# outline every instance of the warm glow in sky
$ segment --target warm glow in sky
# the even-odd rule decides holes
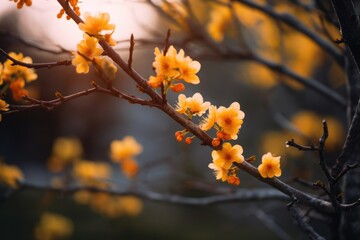
[[[82,32],[78,30],[77,26],[72,20],[67,21],[64,16],[60,20],[55,16],[61,8],[57,1],[47,0],[33,0],[33,5],[30,7],[24,7],[20,10],[17,10],[16,3],[9,1],[2,1],[0,9],[0,15],[10,11],[16,11],[19,15],[20,33],[27,35],[26,40],[40,44],[47,44],[52,41],[55,46],[58,44],[68,49],[74,49],[77,43],[82,37]],[[116,29],[113,37],[117,40],[129,38],[131,33],[134,33],[135,37],[143,37],[145,33],[138,26],[138,22],[147,25],[154,21],[154,12],[150,7],[143,3],[137,2],[133,2],[126,0],[82,0],[79,5],[82,15],[86,12],[93,14],[100,12],[108,12],[110,15],[110,23],[116,24]],[[8,29],[12,29],[10,25]]]

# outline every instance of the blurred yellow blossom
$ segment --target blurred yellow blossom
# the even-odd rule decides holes
[[[214,150],[212,151],[212,155],[213,161],[216,165],[226,169],[230,168],[233,162],[242,163],[244,160],[243,154],[242,156],[243,151],[242,147],[240,145],[236,145],[232,146],[230,143],[226,142],[222,144],[222,149],[220,150]]]
[[[17,79],[16,79],[11,82],[9,87],[12,93],[12,96],[15,101],[20,101],[23,97],[28,95],[28,91],[24,88],[25,86],[25,82],[23,79],[19,78]]]
[[[297,113],[291,118],[291,120],[292,124],[303,134],[307,137],[313,139],[318,139],[322,134],[322,118],[315,113],[310,111],[301,111]]]
[[[111,142],[110,149],[110,153],[111,159],[115,162],[120,162],[127,159],[131,159],[137,155],[139,155],[143,150],[142,145],[137,142],[132,136],[126,136],[121,140],[115,140]]]
[[[186,8],[182,2],[171,1],[162,1],[161,4],[161,8],[165,13],[169,15],[175,20],[178,25],[174,25],[175,29],[178,30],[184,31],[188,30],[188,25],[186,20],[189,14],[188,13],[186,9]]]
[[[13,63],[14,62],[9,59],[7,59],[4,63],[2,75],[4,81],[10,82],[15,80],[20,79],[24,81],[29,82],[36,80],[38,76],[37,75],[34,70],[34,69],[18,65],[12,65]],[[9,56],[17,60],[25,63],[32,64],[33,60],[29,57],[24,57],[23,53],[19,53],[17,54],[13,52],[9,52]]]
[[[216,122],[220,127],[223,132],[229,135],[230,135],[231,139],[236,140],[238,136],[237,135],[243,123],[243,120],[245,116],[244,112],[240,110],[240,105],[238,102],[234,102],[227,108],[226,108],[222,106],[217,109],[216,116]]]
[[[71,220],[70,219],[58,214],[48,212],[44,212],[41,217],[39,223],[36,227],[34,232],[36,240],[52,240],[63,239],[67,238],[71,236],[73,232],[73,224]]]
[[[122,209],[122,213],[129,216],[136,216],[140,214],[142,210],[143,206],[142,202],[139,198],[131,196],[124,196],[118,198],[118,203]]]
[[[230,8],[223,6],[217,5],[211,10],[210,15],[210,20],[208,24],[207,25],[207,30],[209,34],[216,42],[220,42],[223,41],[226,32],[230,29],[232,21],[232,13],[230,9]]]
[[[263,178],[273,178],[274,176],[278,177],[281,176],[280,161],[280,156],[277,157],[273,156],[269,151],[268,153],[263,155],[262,158],[262,163],[258,166],[258,170],[260,174]]]
[[[131,158],[127,158],[129,159],[125,159],[120,162],[122,171],[128,178],[132,178],[137,175],[138,171],[139,171],[139,167],[137,162],[133,159]]]
[[[106,31],[108,30],[112,31],[116,29],[114,24],[109,24],[110,17],[108,13],[100,13],[99,12],[97,16],[92,16],[87,13],[85,17],[85,19],[84,23],[79,23],[79,28],[83,31],[90,34],[94,35],[101,34],[102,31]]]
[[[88,73],[89,71],[89,64],[91,64],[91,61],[95,60],[100,57],[103,52],[103,50],[102,49],[98,47],[98,41],[96,38],[88,36],[87,34],[84,34],[83,38],[77,46],[77,52],[74,53],[74,57],[72,61],[72,65],[76,66],[76,72],[79,73]]]
[[[3,65],[4,64],[0,63],[0,85],[4,84],[3,83]]]
[[[180,94],[178,97],[178,102],[177,106],[176,111],[182,114],[189,114],[193,115],[202,116],[205,112],[210,106],[210,102],[204,102],[203,99],[202,95],[200,93],[196,93],[191,97],[186,98],[185,94]]]
[[[111,171],[110,166],[106,163],[97,162],[93,162],[82,160],[83,161],[79,161],[74,164],[73,173],[74,177],[78,179],[83,184],[87,186],[104,187],[108,186],[107,185],[106,180],[110,177]]]
[[[297,140],[300,136],[296,133],[291,133],[287,131],[270,131],[263,134],[261,140],[261,152],[267,152],[271,151],[273,153],[277,155],[292,157],[299,157],[303,155],[305,153],[302,151],[298,151],[297,149],[291,148],[287,148],[286,145],[286,141],[288,141],[292,139],[296,139]]]
[[[79,139],[75,138],[58,137],[55,141],[54,141],[52,149],[52,155],[49,159],[47,163],[48,169],[53,172],[59,172],[63,170],[67,166],[75,161],[75,160],[80,159],[83,151],[82,149],[82,145]]]
[[[339,149],[341,148],[344,143],[345,139],[345,134],[343,126],[339,120],[333,117],[328,116],[330,117],[325,117],[327,123],[329,136],[327,140],[326,141],[326,149],[332,150]]]
[[[6,164],[2,162],[0,162],[0,183],[2,183],[9,187],[13,188],[17,188],[18,186],[18,181],[24,180],[23,179],[24,177],[22,172],[17,166],[9,165]]]
[[[110,218],[115,218],[126,215],[129,216],[137,216],[141,212],[142,208],[142,202],[139,198],[130,196],[117,196],[108,194],[104,192],[94,193],[87,191],[80,191],[74,194],[74,198],[77,203],[89,205],[93,211],[103,215]]]

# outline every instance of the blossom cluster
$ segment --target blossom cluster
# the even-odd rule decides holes
[[[111,37],[115,29],[115,25],[109,23],[110,17],[108,13],[100,13],[94,17],[88,14],[85,17],[85,22],[79,24],[79,29],[84,32],[83,38],[77,46],[77,50],[74,54],[74,59],[73,57],[72,63],[76,68],[76,73],[88,73],[90,64],[95,63],[101,69],[104,74],[109,80],[113,80],[117,71],[117,68],[110,59],[103,56],[103,49],[99,45],[99,40],[102,39],[113,46],[117,43]],[[103,31],[113,31],[110,33],[103,33]]]
[[[184,94],[179,94],[175,109],[178,113],[184,115],[188,120],[193,120],[193,116],[202,118],[198,125],[201,130],[208,131],[212,129],[216,129],[216,137],[213,137],[212,146],[218,150],[212,150],[212,163],[209,164],[209,168],[213,170],[217,180],[227,181],[229,184],[240,185],[240,180],[236,175],[239,168],[235,165],[244,162],[243,149],[240,145],[233,145],[227,141],[237,139],[244,120],[245,114],[240,108],[239,102],[234,102],[227,107],[223,106],[218,107],[205,100],[200,93],[195,93],[192,97],[188,97]],[[166,94],[169,89],[177,93],[183,91],[186,87],[178,81],[183,80],[188,83],[197,84],[201,81],[197,75],[200,68],[200,63],[192,60],[189,56],[185,57],[185,53],[182,49],[178,52],[172,45],[167,50],[161,51],[156,47],[154,52],[155,58],[153,65],[156,76],[150,76],[148,83],[152,88],[162,88],[163,94]],[[272,177],[281,175],[279,157],[275,157],[269,153],[263,156],[263,162],[259,167],[259,173],[264,177]],[[186,129],[174,133],[177,141],[181,142],[184,138],[190,132]],[[190,144],[195,136],[191,136],[185,138],[185,143]],[[207,117],[202,116],[207,112]]]
[[[10,90],[13,100],[17,101],[21,100],[23,96],[26,96],[30,93],[25,88],[26,83],[29,83],[37,79],[38,77],[33,68],[29,68],[15,64],[11,59],[7,59],[2,65],[0,62],[0,82],[1,92],[5,93],[7,89],[11,89]],[[23,55],[23,53],[18,53],[10,52],[9,55],[12,58],[18,61],[22,62],[26,64],[32,64],[32,58]],[[0,100],[0,112],[8,111],[9,106],[4,100]],[[1,119],[1,113],[0,115],[0,121]]]
[[[185,52],[181,49],[178,53],[172,44],[166,51],[160,51],[159,48],[155,48],[154,55],[155,53],[155,59],[153,63],[153,67],[155,71],[156,75],[149,77],[148,85],[154,88],[158,88],[163,87],[165,93],[170,89],[175,92],[182,92],[185,88],[184,84],[179,82],[182,80],[188,83],[195,84],[201,83],[197,74],[201,67],[200,62],[192,60],[189,56],[185,56]]]

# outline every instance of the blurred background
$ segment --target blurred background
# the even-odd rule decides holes
[[[280,179],[302,188],[292,180],[297,177],[313,182],[323,178],[316,155],[285,147],[285,141],[293,138],[304,144],[315,143],[322,133],[322,119],[328,120],[330,137],[326,149],[326,158],[329,163],[334,161],[343,143],[347,127],[345,109],[328,99],[294,81],[285,74],[274,71],[254,61],[236,57],[222,56],[214,50],[213,45],[223,47],[234,52],[248,52],[287,67],[296,74],[312,81],[317,81],[345,97],[345,75],[336,60],[311,40],[291,27],[243,4],[237,3],[229,8],[225,2],[190,0],[183,4],[179,1],[154,1],[155,7],[145,1],[97,1],[85,0],[79,3],[81,13],[109,12],[111,22],[117,25],[113,36],[120,43],[115,47],[123,58],[127,60],[130,34],[135,36],[134,68],[145,78],[153,74],[154,47],[162,48],[167,29],[172,29],[171,41],[177,49],[184,48],[185,53],[201,63],[200,85],[187,85],[185,95],[190,96],[199,91],[206,101],[218,106],[228,106],[237,100],[245,114],[245,120],[236,143],[244,147],[244,157],[255,155],[257,159],[254,165],[259,165],[263,154],[270,151],[281,156],[283,174]],[[177,142],[173,134],[182,128],[159,110],[132,104],[101,94],[93,94],[66,103],[50,111],[38,108],[4,116],[0,126],[0,157],[2,161],[20,167],[27,182],[69,185],[65,180],[74,173],[67,168],[57,171],[48,163],[57,152],[76,152],[73,157],[89,161],[109,164],[111,170],[107,180],[118,189],[141,189],[186,196],[203,197],[221,193],[229,194],[240,189],[251,189],[267,186],[241,172],[237,175],[242,179],[239,188],[216,181],[208,165],[211,161],[211,149],[201,146],[197,139],[190,145]],[[108,196],[91,196],[96,199],[91,204],[88,195],[57,194],[52,192],[24,189],[2,200],[0,207],[0,239],[47,239],[40,234],[42,225],[51,222],[72,233],[66,239],[218,239],[224,237],[282,239],[302,239],[302,234],[296,227],[286,209],[286,203],[279,201],[265,201],[246,203],[231,203],[200,207],[192,207],[134,199],[112,199]],[[4,1],[0,10],[0,48],[7,52],[22,53],[37,62],[51,62],[72,58],[67,54],[60,49],[75,50],[82,36],[75,23],[55,16],[61,10],[56,1],[36,0],[32,6],[18,10],[14,2]],[[46,100],[55,99],[55,92],[67,95],[89,88],[96,75],[91,71],[87,75],[77,74],[73,66],[61,66],[54,69],[37,69],[38,79],[25,85],[31,97]],[[270,1],[253,1],[278,13],[287,13],[330,44],[333,39],[340,38],[337,28],[318,10],[314,1]],[[138,177],[130,179],[122,173],[118,165],[110,161],[110,145],[113,140],[120,140],[130,134],[144,149],[135,159],[139,165]],[[144,98],[132,80],[119,69],[114,85],[124,92]],[[117,214],[100,206],[120,201],[125,207]],[[330,234],[320,222],[312,221],[324,236]],[[175,105],[178,94],[169,93],[169,102]],[[5,99],[11,104],[17,104],[8,93]],[[40,46],[50,51],[43,51],[33,47]],[[344,50],[334,44],[339,54]],[[59,138],[67,142],[60,147]],[[1,55],[0,62],[4,63],[7,59]],[[194,28],[206,35],[197,35]],[[0,190],[6,194],[5,187]]]

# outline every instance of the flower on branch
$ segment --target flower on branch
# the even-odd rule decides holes
[[[263,178],[273,178],[274,176],[278,177],[281,176],[280,161],[280,156],[277,157],[273,156],[269,151],[268,153],[263,155],[262,158],[262,164],[259,165],[258,170],[260,174]]]
[[[115,30],[115,24],[109,24],[110,17],[108,13],[98,13],[98,15],[96,16],[92,16],[88,14],[86,14],[84,23],[79,23],[79,28],[86,33],[94,35],[101,34],[102,31],[106,31],[108,30],[112,31]]]
[[[200,128],[204,131],[210,130],[214,125],[216,122],[216,117],[217,107],[213,105],[212,104],[209,108],[208,114],[206,118],[204,118],[202,122],[200,124]]]
[[[193,61],[189,56],[185,56],[185,52],[181,49],[179,52],[171,45],[167,50],[166,54],[158,48],[155,48],[154,52],[155,58],[153,65],[154,69],[156,73],[156,76],[150,76],[148,84],[154,88],[158,88],[163,84],[166,89],[172,89],[176,92],[182,91],[183,88],[180,89],[174,86],[173,81],[178,80],[183,80],[188,83],[195,84],[200,83],[199,77],[196,75],[201,68],[201,64],[197,61]]]
[[[226,169],[230,169],[230,166],[231,168],[233,162],[240,163],[244,162],[244,158],[242,154],[243,152],[243,148],[239,145],[235,145],[233,146],[229,143],[227,142],[222,145],[222,149],[220,150],[214,150],[212,151],[212,155],[213,161],[216,165]]]
[[[191,117],[194,115],[200,116],[204,114],[206,110],[210,107],[210,102],[204,102],[203,99],[202,95],[200,93],[196,93],[192,97],[185,98],[187,97],[183,94],[178,95],[178,102],[177,106],[176,111],[182,114],[187,114]]]
[[[88,14],[86,14],[84,23],[79,23],[79,28],[86,33],[90,34],[97,38],[102,38],[112,46],[116,45],[116,43],[111,37],[115,29],[115,24],[109,24],[110,17],[108,13],[98,13],[98,15],[96,16],[92,16]],[[113,31],[110,33],[102,34],[102,31]]]
[[[76,72],[79,73],[88,73],[89,71],[89,64],[91,64],[91,61],[96,59],[100,57],[103,52],[103,50],[102,49],[98,47],[98,39],[97,39],[86,34],[83,35],[84,39],[80,41],[80,42],[77,46],[77,51],[74,55],[72,62],[73,65],[76,66]]]
[[[234,102],[227,108],[226,108],[222,106],[217,109],[216,116],[216,122],[220,128],[220,130],[226,134],[230,135],[230,139],[236,140],[238,136],[237,135],[243,123],[243,120],[245,116],[244,112],[240,110],[240,104],[236,102]]]
[[[7,59],[4,63],[3,70],[2,74],[1,74],[4,81],[9,82],[19,79],[20,79],[26,82],[30,82],[36,80],[38,76],[37,75],[33,69],[18,65],[13,65],[13,61],[9,59]],[[17,53],[11,52],[10,51],[9,56],[21,62],[29,64],[32,64],[33,62],[31,57],[26,57],[21,53],[15,54]]]
[[[208,165],[209,168],[214,170],[214,174],[217,180],[220,180],[220,178],[223,182],[227,180],[228,176],[228,169],[225,169],[224,167],[217,165],[214,161],[213,159],[213,162]]]
[[[22,171],[16,166],[10,165],[8,165],[2,162],[0,162],[0,183],[12,188],[17,188],[18,186],[18,181],[23,180],[24,178]]]

